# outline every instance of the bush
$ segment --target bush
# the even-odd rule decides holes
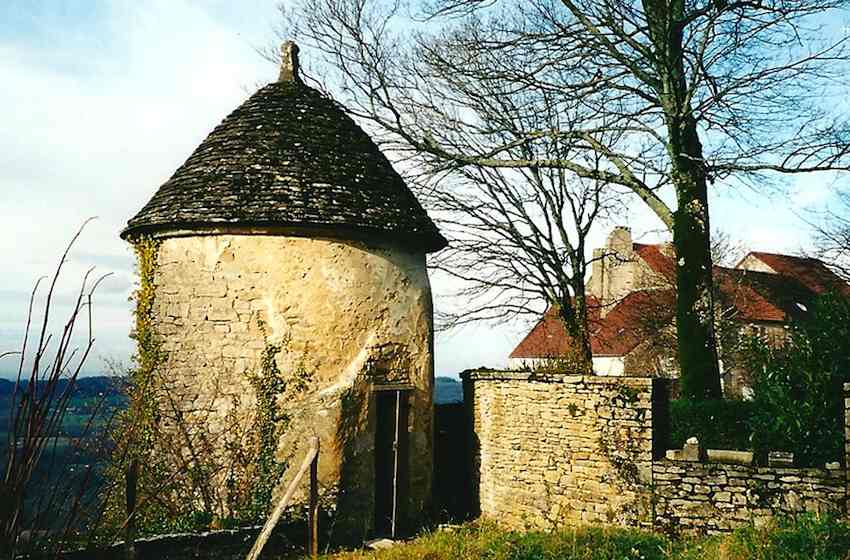
[[[670,446],[679,449],[689,437],[695,436],[699,439],[701,447],[745,450],[751,448],[749,424],[753,408],[752,402],[734,400],[719,400],[693,401],[684,399],[670,401],[670,419],[671,423]]]
[[[762,457],[772,450],[794,452],[797,463],[801,466],[821,466],[826,462],[840,460],[843,454],[844,434],[843,384],[850,369],[850,301],[832,294],[827,294],[817,299],[808,319],[791,325],[786,343],[778,348],[757,337],[750,337],[744,344],[744,355],[748,369],[754,374],[754,397],[750,422],[754,449]]]

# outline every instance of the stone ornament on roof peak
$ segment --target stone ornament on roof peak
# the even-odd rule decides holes
[[[286,41],[281,44],[280,51],[281,61],[279,78],[278,79],[279,82],[300,82],[300,65],[298,55],[300,49],[294,41]]]

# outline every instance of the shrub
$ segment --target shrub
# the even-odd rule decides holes
[[[749,423],[753,407],[751,402],[735,400],[719,400],[693,401],[686,399],[678,399],[670,402],[670,419],[671,423],[670,446],[680,448],[690,436],[697,436],[702,447],[729,449],[751,449]]]
[[[753,413],[750,420],[754,448],[762,457],[770,450],[793,451],[797,462],[802,466],[821,466],[826,462],[839,460],[843,453],[843,384],[850,369],[850,301],[832,294],[827,294],[817,299],[808,319],[791,324],[787,341],[781,346],[772,345],[757,337],[751,337],[744,342],[744,356],[748,367],[754,376]]]

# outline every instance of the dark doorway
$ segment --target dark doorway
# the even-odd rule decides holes
[[[375,535],[394,537],[402,534],[403,506],[406,502],[407,474],[408,393],[404,390],[377,390],[375,394],[376,416],[375,467]]]
[[[472,518],[474,513],[471,469],[473,461],[471,446],[472,435],[471,426],[464,403],[434,404],[434,465],[433,498],[440,523],[454,523],[463,522]]]

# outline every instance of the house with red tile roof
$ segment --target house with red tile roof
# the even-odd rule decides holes
[[[604,247],[595,250],[587,292],[591,310],[589,319],[594,372],[600,375],[631,375],[673,377],[677,375],[675,330],[673,324],[675,313],[675,281],[676,259],[671,245],[634,243],[629,228],[616,228],[609,236]],[[777,341],[783,340],[789,321],[806,316],[817,296],[831,289],[850,297],[850,287],[818,259],[751,251],[734,268],[714,266],[714,276],[717,289],[718,339],[724,385],[729,393],[741,393],[749,382],[746,372],[736,365],[734,348],[742,332],[755,332]],[[555,314],[547,311],[509,356],[510,367],[534,367],[569,354],[572,341]]]

